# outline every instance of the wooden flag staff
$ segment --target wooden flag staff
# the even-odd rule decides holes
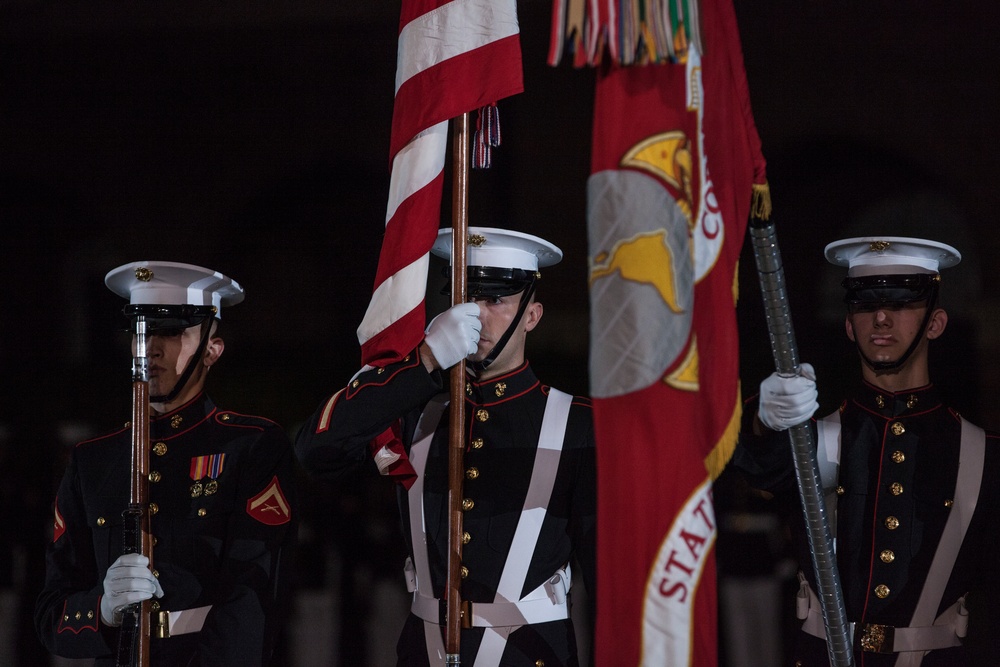
[[[462,497],[463,483],[463,460],[465,445],[465,363],[464,359],[451,369],[450,393],[449,454],[448,458],[449,478],[449,541],[445,644],[447,665],[459,665],[462,604],[460,592],[461,581],[463,521]],[[453,119],[452,149],[453,161],[451,285],[452,305],[463,304],[466,299],[466,249],[468,233],[469,112]]]

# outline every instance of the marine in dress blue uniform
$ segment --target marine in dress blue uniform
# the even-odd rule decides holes
[[[292,474],[293,454],[286,432],[271,420],[218,408],[202,389],[205,374],[195,370],[174,386],[169,395],[151,395],[149,499],[150,528],[153,536],[152,572],[163,593],[152,602],[151,665],[261,665],[270,658],[280,622],[275,613],[288,585],[286,553],[293,542],[296,514]],[[114,664],[119,630],[101,617],[107,570],[123,554],[123,509],[129,504],[132,429],[128,423],[122,429],[75,445],[56,498],[53,540],[46,552],[46,582],[36,604],[35,626],[44,645],[57,656],[97,659],[96,664]],[[149,311],[150,336],[180,336],[179,331],[193,327],[197,347],[192,364],[208,356],[220,307],[242,301],[242,289],[227,277],[199,267],[166,262],[137,262],[110,272],[106,282],[116,293],[131,297],[131,306]],[[151,345],[151,364],[159,364],[156,344]]]
[[[448,550],[448,411],[442,373],[426,364],[429,353],[446,368],[472,351],[465,388],[466,446],[464,455],[462,576],[460,592],[468,625],[461,633],[462,665],[578,665],[575,629],[569,617],[569,585],[576,567],[593,601],[596,509],[593,431],[589,399],[565,395],[540,382],[523,356],[523,335],[513,333],[509,347],[498,344],[502,332],[482,313],[484,346],[474,343],[450,362],[443,360],[440,348],[423,344],[402,360],[382,368],[365,369],[322,405],[301,430],[295,448],[307,470],[328,480],[354,474],[385,475],[397,481],[402,527],[409,554],[404,570],[414,601],[397,645],[398,665],[441,665],[445,656],[442,649]],[[558,249],[537,237],[504,230],[471,228],[468,254],[469,298],[485,310],[507,298],[514,313],[509,330],[538,319],[532,306],[536,270],[561,258]],[[450,230],[443,230],[434,252],[443,257],[450,257]],[[563,409],[562,421],[552,416],[558,403]],[[436,326],[433,320],[427,332],[432,342]]]
[[[895,237],[847,239],[827,246],[827,259],[849,269],[845,280],[848,336],[857,344],[862,366],[862,383],[834,414],[818,421],[818,461],[836,544],[836,555],[847,619],[854,627],[855,664],[862,666],[1000,665],[1000,641],[997,636],[1000,548],[996,527],[1000,512],[1000,490],[994,482],[1000,472],[1000,436],[971,425],[944,404],[927,371],[927,343],[942,334],[948,316],[936,306],[940,269],[956,264],[961,256],[953,247],[931,241]],[[787,437],[778,431],[808,418],[815,409],[815,382],[807,365],[807,377],[764,380],[758,410],[748,410],[736,462],[794,508],[798,500]],[[828,665],[828,655],[802,511],[791,513],[803,576],[796,607],[803,625],[792,653],[792,665]]]

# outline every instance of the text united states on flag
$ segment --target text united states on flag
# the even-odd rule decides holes
[[[381,366],[397,360],[413,350],[422,338],[425,318],[424,303],[429,253],[439,227],[448,120],[523,91],[521,57],[515,0],[403,0],[399,32],[394,107],[390,146],[391,172],[385,231],[372,298],[358,332],[364,364]]]

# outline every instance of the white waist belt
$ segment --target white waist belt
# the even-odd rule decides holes
[[[213,605],[208,605],[203,607],[174,611],[161,611],[153,613],[154,625],[153,631],[158,638],[167,638],[173,636],[192,633],[201,631],[207,616]]]
[[[517,626],[569,619],[569,610],[567,602],[557,603],[547,598],[501,603],[479,603],[467,602],[463,604],[463,613],[469,615],[469,620],[464,622],[474,627],[504,627]],[[437,624],[442,624],[443,601],[436,598],[426,597],[415,592],[410,611],[423,620]]]
[[[947,609],[934,621],[934,625],[919,627],[898,627],[880,626],[873,624],[861,628],[863,634],[874,627],[881,634],[886,634],[888,640],[881,652],[926,651],[951,647],[960,645],[967,632],[968,616],[963,597]],[[826,632],[819,600],[809,584],[800,573],[800,589],[796,599],[797,617],[803,621],[802,630],[810,635],[826,640]],[[852,631],[855,624],[851,623]]]

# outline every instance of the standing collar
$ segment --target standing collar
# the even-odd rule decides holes
[[[466,383],[466,396],[468,400],[477,405],[486,405],[498,403],[520,396],[538,386],[539,382],[526,360],[520,367],[508,373],[483,381],[474,380],[467,378]]]
[[[201,423],[217,410],[214,404],[203,391],[187,403],[170,412],[154,416],[150,422],[151,437],[165,439],[178,435]]]
[[[895,392],[890,392],[877,387],[863,380],[862,385],[855,398],[855,402],[864,409],[887,418],[900,417],[929,411],[942,405],[941,397],[936,387],[932,383],[921,387]]]

